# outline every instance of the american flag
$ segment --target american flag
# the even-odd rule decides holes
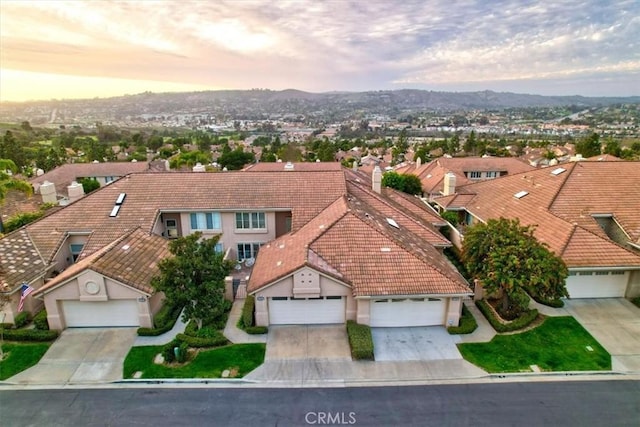
[[[31,293],[35,291],[35,289],[29,285],[25,283],[26,284],[22,284],[20,300],[18,306],[18,312],[22,311],[24,306],[24,302],[27,296],[31,294]]]

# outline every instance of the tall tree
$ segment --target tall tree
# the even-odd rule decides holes
[[[586,158],[596,156],[601,154],[601,148],[600,137],[598,133],[592,132],[591,134],[581,139],[576,145],[576,153],[580,154]]]
[[[153,286],[158,290],[163,292],[171,304],[185,306],[184,321],[193,320],[197,323],[199,330],[204,325],[210,324],[216,321],[222,316],[229,305],[224,299],[225,287],[224,279],[232,270],[234,263],[224,259],[224,254],[216,251],[216,246],[219,240],[219,235],[211,238],[202,238],[202,233],[198,232],[173,240],[169,244],[169,250],[173,256],[162,260],[158,265],[160,272],[152,281]]]
[[[550,251],[533,236],[534,226],[521,226],[518,219],[512,220],[501,218],[489,220],[485,225],[481,223],[467,228],[463,245],[463,255],[465,266],[470,274],[481,281],[485,289],[490,293],[502,293],[502,313],[512,313],[516,315],[526,310],[529,300],[524,290],[529,289],[548,299],[554,299],[569,296],[565,286],[565,279],[569,275],[563,260]]]
[[[0,158],[12,160],[19,170],[20,169],[27,165],[27,157],[23,145],[17,139],[10,130],[7,130],[0,144]]]

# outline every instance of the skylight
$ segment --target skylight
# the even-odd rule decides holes
[[[390,226],[391,224],[391,226],[399,229],[400,228],[396,221],[394,219],[390,218],[386,218],[386,222],[387,221]]]
[[[551,173],[551,174],[556,176],[561,174],[567,170],[559,166],[559,168],[554,169]]]
[[[114,206],[109,216],[111,217],[115,217],[117,216],[119,211],[121,207],[121,205],[117,205],[115,206]]]
[[[520,199],[524,197],[529,194],[528,192],[523,190],[515,194],[514,195],[515,198]]]
[[[115,203],[115,205],[121,205],[123,203],[126,196],[126,193],[120,193]]]

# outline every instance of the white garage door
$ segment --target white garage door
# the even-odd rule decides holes
[[[629,272],[579,272],[578,275],[569,276],[566,281],[566,287],[571,298],[595,298],[624,297],[629,277]]]
[[[67,327],[91,327],[140,326],[138,314],[138,306],[136,300],[110,300],[112,301],[94,302],[72,301],[63,301],[62,304],[65,321]]]
[[[269,314],[270,324],[276,325],[281,324],[336,324],[345,322],[345,298],[327,299],[285,299],[269,298]]]
[[[372,300],[370,307],[370,326],[375,327],[395,327],[420,326],[443,325],[445,321],[446,299],[426,298],[419,299],[403,299],[381,300]]]

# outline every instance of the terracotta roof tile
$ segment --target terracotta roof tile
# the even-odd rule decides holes
[[[576,227],[570,238],[568,243],[562,254],[562,257],[566,264],[573,267],[585,267],[640,266],[640,257],[608,240],[580,227]]]
[[[24,282],[30,282],[35,278],[45,273],[48,265],[42,257],[33,242],[27,230],[23,228],[8,234],[0,240],[0,269],[3,273],[3,281],[8,284],[12,290]]]
[[[338,162],[292,162],[291,165],[293,171],[304,172],[309,172],[338,171],[342,170],[342,165]],[[260,162],[251,165],[245,168],[244,171],[253,172],[272,172],[289,171],[284,167],[288,164],[285,162]]]

